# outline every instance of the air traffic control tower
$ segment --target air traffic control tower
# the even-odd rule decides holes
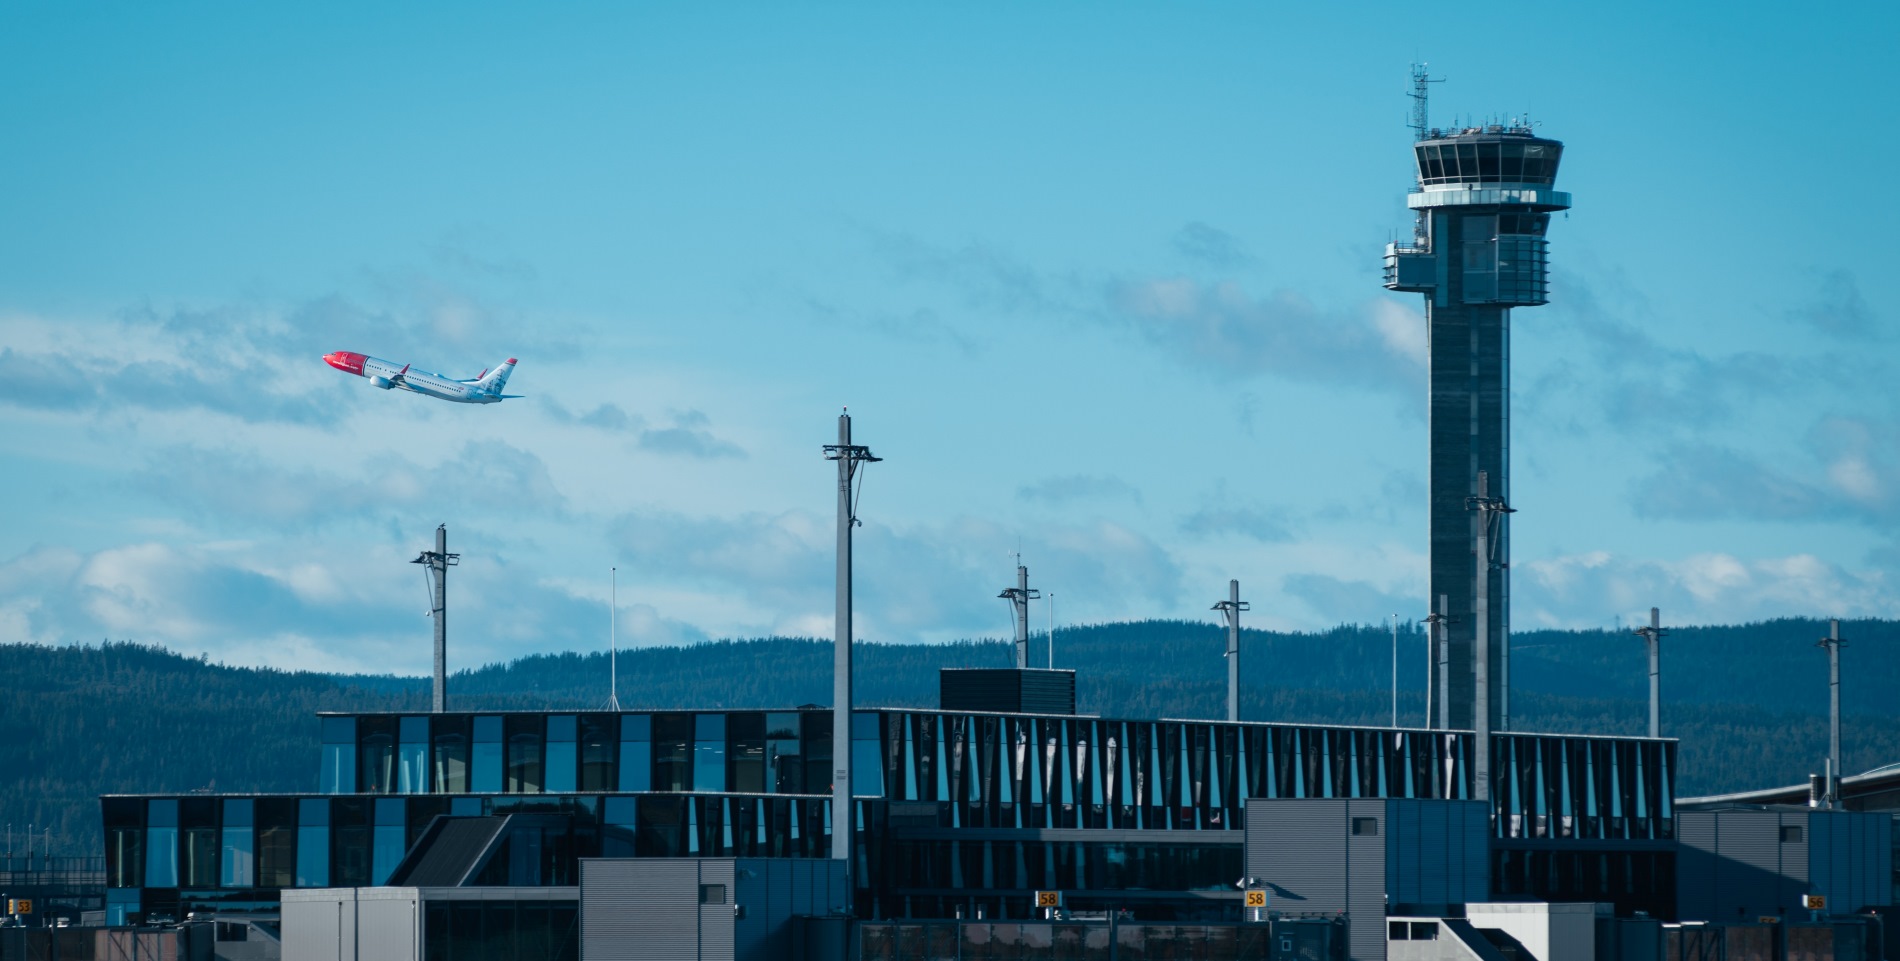
[[[1511,308],[1547,304],[1547,230],[1552,212],[1569,208],[1570,195],[1553,189],[1563,146],[1514,123],[1445,130],[1424,128],[1421,116],[1414,148],[1418,188],[1408,195],[1408,206],[1418,214],[1413,241],[1388,245],[1385,255],[1384,287],[1425,294],[1429,363],[1429,517],[1431,610],[1438,614],[1441,596],[1448,600],[1447,645],[1434,661],[1432,687],[1440,706],[1435,719],[1452,729],[1475,728],[1480,647],[1484,648],[1489,727],[1509,729],[1508,572],[1509,422]],[[1486,585],[1479,585],[1479,544],[1487,545]],[[1482,600],[1487,610],[1482,643],[1476,613]],[[1488,484],[1481,500],[1480,474]]]

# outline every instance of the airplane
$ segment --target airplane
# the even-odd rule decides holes
[[[349,351],[337,351],[324,355],[323,360],[336,369],[368,378],[373,386],[386,390],[399,387],[429,396],[458,403],[488,404],[522,396],[501,393],[516,364],[516,358],[509,358],[502,364],[468,380],[454,380],[404,364],[399,367],[392,362]]]

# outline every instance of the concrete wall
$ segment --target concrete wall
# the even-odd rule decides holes
[[[1539,961],[1595,961],[1597,920],[1614,916],[1608,904],[1520,903],[1473,903],[1466,906],[1467,919],[1475,928],[1500,930],[1517,940]]]

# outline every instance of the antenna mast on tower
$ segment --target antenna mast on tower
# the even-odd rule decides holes
[[[1443,82],[1443,78],[1433,79],[1428,76],[1428,63],[1413,63],[1411,67],[1412,91],[1409,95],[1413,102],[1411,112],[1411,121],[1410,126],[1415,135],[1415,140],[1426,140],[1429,132],[1428,118],[1429,83]]]

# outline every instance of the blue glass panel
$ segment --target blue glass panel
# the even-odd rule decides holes
[[[623,741],[651,741],[651,715],[643,714],[636,715],[623,715],[621,721],[621,735]]]
[[[450,815],[458,817],[465,817],[484,816],[485,798],[464,797],[451,799]]]
[[[342,743],[323,743],[319,789],[321,793],[331,794],[354,793],[356,789],[356,746],[354,740]]]
[[[402,717],[399,722],[399,765],[397,791],[401,793],[425,793],[429,790],[427,776],[427,761],[429,730],[429,718],[422,716]]]
[[[861,797],[884,797],[883,775],[878,741],[872,740],[853,740],[853,746],[851,777],[853,795]]]
[[[352,717],[341,717],[328,716],[320,718],[321,739],[322,743],[354,743],[356,739],[356,719]]]
[[[573,740],[561,741],[550,740],[546,746],[546,765],[543,790],[549,792],[573,792],[576,788],[576,744]]]
[[[330,829],[326,826],[300,826],[297,830],[296,887],[328,887],[329,849],[329,837]]]
[[[652,770],[651,757],[651,744],[647,741],[623,741],[621,748],[619,787],[620,791],[650,791]]]
[[[725,762],[726,744],[723,737],[723,723],[720,723],[721,734],[718,740],[696,740],[693,770],[693,789],[697,791],[724,791],[726,784],[726,766]]]
[[[255,863],[253,830],[249,825],[235,826],[228,822],[222,827],[220,884],[225,887],[249,887],[255,885]],[[248,807],[250,801],[241,802]]]
[[[500,742],[503,738],[503,717],[492,716],[478,716],[474,718],[474,739],[478,742]]]
[[[606,797],[602,820],[606,823],[628,825],[636,824],[637,799],[628,797]]]
[[[374,828],[372,847],[372,884],[379,886],[384,885],[395,868],[400,862],[405,852],[405,830],[400,824],[393,826],[379,825]]]
[[[499,793],[502,788],[502,745],[497,742],[478,742],[473,747],[471,791],[477,793]]]
[[[178,882],[177,838],[178,830],[174,828],[150,828],[147,833],[147,844],[144,886],[149,887],[176,887]]]
[[[556,715],[548,717],[547,728],[547,740],[552,741],[576,741],[576,717],[571,715]]]

